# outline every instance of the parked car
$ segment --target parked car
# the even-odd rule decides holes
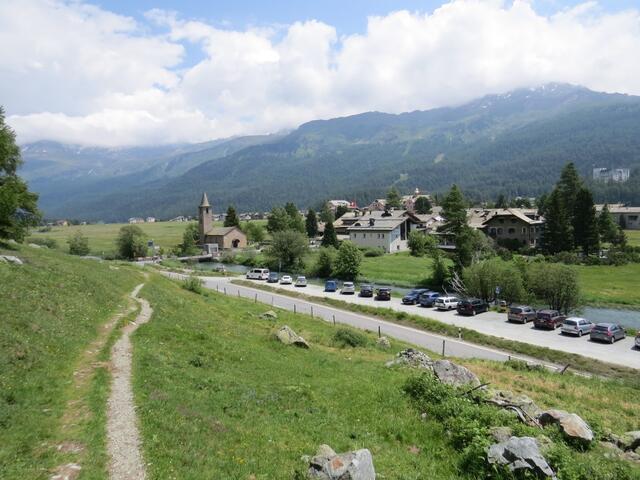
[[[636,349],[640,350],[640,332],[639,330],[635,338],[635,345]]]
[[[271,272],[267,280],[268,283],[278,283],[279,279],[279,276],[277,272]]]
[[[390,301],[391,299],[391,288],[385,287],[381,287],[377,289],[376,288],[376,293],[375,300],[382,301]]]
[[[263,268],[255,268],[246,273],[246,279],[263,280],[268,280],[270,272],[269,269]]]
[[[374,289],[372,285],[368,284],[364,284],[360,286],[360,290],[359,295],[361,297],[373,297],[374,293]]]
[[[307,280],[305,276],[298,276],[295,283],[295,287],[306,287],[307,285]]]
[[[452,296],[441,296],[436,299],[433,306],[439,310],[451,310],[456,309],[460,300],[456,297]]]
[[[580,337],[585,333],[589,334],[594,326],[590,321],[583,318],[577,317],[569,317],[564,320],[560,331],[564,334],[569,334],[576,335]]]
[[[438,292],[428,291],[419,296],[419,302],[420,306],[425,307],[433,307],[436,300],[440,295]]]
[[[515,306],[509,308],[507,320],[510,322],[513,322],[525,324],[536,319],[536,310],[529,306],[522,305],[520,306]]]
[[[340,293],[344,295],[345,294],[351,294],[351,295],[355,294],[355,286],[353,282],[344,282],[341,290]]]
[[[419,302],[419,297],[424,293],[428,291],[427,289],[413,289],[405,295],[402,299],[402,303],[405,304],[411,305],[415,305]]]
[[[597,323],[593,328],[590,333],[590,340],[596,340],[608,342],[612,344],[616,341],[620,339],[624,339],[626,335],[624,328],[619,325],[610,323]]]
[[[324,291],[327,292],[336,292],[338,289],[338,282],[334,280],[328,280],[325,282],[325,286]]]
[[[464,315],[472,315],[474,316],[479,313],[487,312],[489,309],[489,305],[482,300],[475,298],[471,298],[469,299],[465,299],[459,302],[456,309],[459,314]]]
[[[291,276],[287,275],[283,275],[280,280],[280,284],[283,285],[291,285],[293,282],[293,280]]]
[[[541,328],[553,330],[557,328],[562,325],[566,317],[562,315],[556,310],[544,309],[546,310],[540,310],[536,313],[536,317],[534,320],[534,328]]]

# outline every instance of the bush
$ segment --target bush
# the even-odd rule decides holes
[[[336,257],[337,253],[335,247],[320,247],[319,254],[315,265],[312,274],[321,278],[329,278],[332,274],[334,267]]]
[[[72,236],[67,239],[67,243],[69,244],[69,253],[72,255],[77,255],[81,256],[88,255],[90,251],[88,238],[81,233],[80,231],[76,231],[73,236]]]
[[[362,249],[364,257],[368,257],[370,258],[383,256],[385,252],[382,248],[365,248],[367,249]]]
[[[148,249],[146,241],[146,236],[140,227],[133,225],[127,225],[122,227],[116,240],[117,251],[120,258],[132,260],[138,257],[146,257]]]
[[[563,263],[567,265],[577,265],[581,263],[580,257],[574,253],[570,252],[563,251],[556,254],[551,257],[551,261],[558,263]]]
[[[192,275],[184,279],[182,283],[182,287],[186,290],[199,294],[203,294],[203,281],[198,277]]]
[[[334,333],[333,340],[334,344],[340,347],[351,347],[353,348],[366,346],[368,343],[367,337],[363,334],[357,331],[350,329],[344,328],[340,328]]]
[[[52,249],[56,248],[58,244],[56,240],[51,238],[45,237],[43,238],[34,238],[30,239],[30,243],[43,246]]]
[[[220,261],[222,263],[228,263],[226,264],[236,263],[236,254],[230,251],[225,251],[221,254]]]

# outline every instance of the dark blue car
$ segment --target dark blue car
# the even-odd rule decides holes
[[[325,283],[325,287],[324,291],[327,292],[336,292],[338,289],[338,282],[334,280],[327,280]]]
[[[427,291],[420,296],[419,301],[420,306],[425,307],[433,307],[434,305],[435,300],[440,296],[440,293],[431,291]]]
[[[402,298],[402,303],[404,304],[415,305],[418,303],[420,296],[424,293],[428,291],[427,289],[413,289]]]

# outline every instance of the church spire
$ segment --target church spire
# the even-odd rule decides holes
[[[210,205],[205,191],[203,194],[201,202],[200,207],[210,207]]]

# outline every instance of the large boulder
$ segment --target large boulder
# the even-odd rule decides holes
[[[465,367],[446,360],[438,360],[433,365],[433,370],[437,378],[443,383],[457,387],[462,386],[468,386],[473,387],[480,386],[481,383],[477,376]]]
[[[308,478],[312,479],[331,480],[375,480],[376,476],[371,454],[368,449],[363,449],[347,453],[337,454],[327,445],[322,445],[315,456],[309,462]]]
[[[283,343],[287,345],[293,345],[304,348],[308,349],[309,345],[304,338],[303,338],[296,333],[289,327],[285,325],[278,330],[276,334],[277,339]]]
[[[535,424],[537,418],[543,411],[536,405],[534,401],[525,395],[516,394],[510,391],[505,390],[489,389],[487,397],[485,401],[498,407],[514,411],[523,422],[529,424]]]
[[[275,320],[279,317],[278,316],[276,312],[272,310],[268,310],[260,315],[260,318],[263,319],[271,320]]]
[[[531,437],[511,437],[507,440],[490,446],[487,452],[487,461],[492,464],[505,465],[511,472],[516,472],[528,470],[540,478],[556,478],[554,472],[540,452],[539,447],[535,439]]]
[[[15,256],[7,255],[0,255],[0,262],[6,263],[10,263],[18,265],[22,265],[23,261],[19,258]]]
[[[538,420],[542,426],[555,424],[559,426],[565,436],[570,439],[585,443],[589,443],[593,441],[594,437],[593,431],[585,421],[575,413],[569,413],[565,411],[552,409],[543,412],[538,416]]]
[[[376,344],[379,348],[386,349],[387,349],[391,348],[391,344],[388,338],[384,336],[377,338]]]
[[[407,365],[416,368],[425,369],[431,371],[433,370],[433,362],[429,356],[422,352],[411,348],[399,352],[396,356],[396,358],[386,363],[386,367],[390,367],[396,365]]]
[[[624,450],[635,450],[640,448],[640,431],[631,431],[627,432],[619,437],[617,442],[619,447]]]

